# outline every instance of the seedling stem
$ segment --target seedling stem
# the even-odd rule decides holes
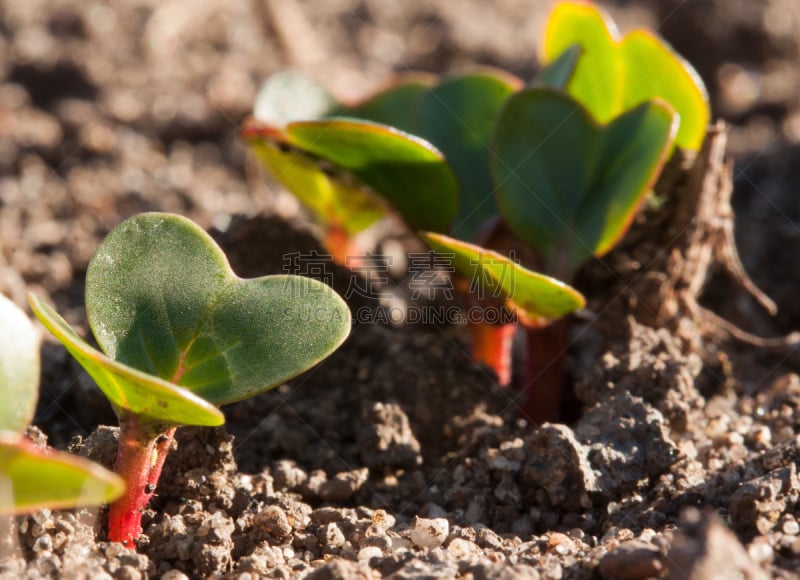
[[[127,547],[133,547],[142,530],[141,525],[142,513],[153,495],[167,455],[171,446],[176,428],[144,422],[140,417],[130,413],[124,413],[120,420],[120,437],[115,464],[115,471],[124,478],[127,484],[126,493],[109,507],[109,540],[120,542]]]

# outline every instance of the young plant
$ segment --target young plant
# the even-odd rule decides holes
[[[554,63],[570,48],[579,47],[581,55],[565,87],[567,92],[583,104],[598,122],[607,123],[622,113],[650,99],[659,98],[669,103],[681,117],[673,145],[688,150],[699,150],[706,133],[710,118],[707,92],[697,72],[657,35],[646,29],[635,29],[622,38],[612,19],[603,11],[589,2],[571,1],[556,4],[548,19],[541,49],[542,62],[546,65]]]
[[[281,84],[269,84],[258,109],[266,116],[247,125],[243,133],[266,166],[299,197],[319,198],[317,191],[285,177],[312,165],[327,184],[349,182],[351,195],[391,209],[433,249],[453,255],[457,272],[482,290],[492,289],[492,300],[470,292],[472,304],[484,309],[501,302],[516,313],[529,333],[525,414],[538,421],[558,417],[566,342],[564,326],[554,322],[585,304],[582,295],[559,280],[570,280],[585,259],[605,254],[621,239],[674,147],[700,148],[709,115],[705,92],[694,71],[657,37],[647,31],[635,31],[620,41],[611,21],[592,5],[564,1],[550,15],[543,54],[547,66],[530,87],[507,73],[486,69],[434,81],[428,77],[404,79],[361,103],[326,105],[310,120],[283,117],[277,105]],[[472,324],[474,358],[494,368],[502,385],[511,381],[510,348],[514,325]],[[410,148],[425,149],[438,172],[453,171],[455,186],[445,186],[445,179],[434,188],[405,171],[400,184],[391,172],[381,172],[399,140]],[[525,258],[523,266],[497,255],[512,251]],[[419,216],[436,225],[425,228]],[[499,284],[501,274],[514,284]],[[646,68],[641,55],[653,60]]]
[[[154,492],[176,428],[182,425],[219,426],[225,419],[217,407],[257,395],[305,371],[332,353],[349,334],[350,314],[345,302],[331,289],[318,281],[296,276],[269,276],[245,280],[235,276],[220,248],[201,228],[186,218],[171,214],[147,213],[130,218],[111,231],[90,261],[86,281],[86,307],[90,327],[103,353],[88,345],[54,310],[32,295],[29,300],[37,316],[89,373],[112,404],[121,425],[115,469],[127,482],[127,494],[111,505],[109,516],[109,538],[132,546],[141,532],[141,515]]]
[[[41,448],[35,445],[22,434],[33,418],[38,396],[40,363],[39,356],[39,338],[27,316],[9,300],[0,294],[0,515],[20,514],[44,508],[68,508],[106,503],[120,496],[124,490],[124,483],[117,475],[87,460],[69,454]]]
[[[488,68],[433,84],[431,77],[411,77],[351,108],[339,103],[329,110],[331,115],[348,115],[282,123],[283,90],[294,89],[298,83],[290,73],[269,80],[258,105],[261,117],[274,119],[274,125],[254,120],[243,131],[257,156],[272,173],[309,206],[326,232],[327,249],[336,257],[353,244],[331,245],[332,233],[353,232],[390,212],[400,218],[413,231],[450,232],[472,241],[480,236],[481,228],[498,213],[491,195],[492,183],[488,142],[495,117],[506,98],[522,87],[520,79]],[[583,305],[583,296],[566,285],[506,260],[509,278],[516,279],[530,318],[561,317]],[[511,380],[510,347],[516,325],[475,322],[471,323],[473,357],[495,369],[502,385]],[[326,203],[329,207],[374,208],[381,210],[348,214],[343,211],[316,211]],[[459,286],[468,286],[475,268],[459,269],[463,279]],[[485,301],[472,292],[473,306],[495,305],[496,300]],[[557,313],[551,309],[554,302],[563,305]],[[441,151],[424,138],[437,140]],[[355,119],[370,114],[370,120]]]

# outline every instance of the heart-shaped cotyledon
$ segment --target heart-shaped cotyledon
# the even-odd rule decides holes
[[[598,124],[584,107],[568,95],[549,88],[530,88],[511,95],[498,117],[494,137],[495,158],[493,165],[498,205],[505,221],[519,238],[533,245],[545,260],[545,272],[568,280],[579,264],[592,255],[600,256],[609,251],[628,228],[638,208],[658,175],[673,142],[677,117],[672,108],[659,100],[644,103],[618,116],[606,125]]]
[[[670,104],[679,115],[680,124],[675,139],[675,146],[695,150],[699,149],[705,136],[710,117],[707,92],[697,72],[657,35],[647,29],[636,29],[621,37],[612,20],[598,7],[588,2],[558,2],[548,19],[543,43],[542,56],[545,64],[550,64],[569,48],[578,45],[581,52],[577,65],[566,87],[567,91],[585,106],[598,121],[605,123],[627,110],[653,98],[660,98]]]
[[[86,305],[90,325],[103,354],[86,344],[52,309],[33,297],[33,309],[94,378],[114,406],[134,413],[149,421],[170,424],[218,425],[224,421],[216,407],[247,398],[269,389],[305,371],[335,350],[350,332],[350,314],[347,305],[330,287],[306,277],[276,275],[244,280],[233,273],[223,253],[210,236],[190,220],[173,214],[145,213],[123,222],[106,237],[89,264],[86,282]]]

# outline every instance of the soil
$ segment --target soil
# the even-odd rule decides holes
[[[672,0],[619,2],[607,6],[623,27],[655,25],[707,80],[715,117],[724,119],[695,163],[673,164],[657,188],[661,204],[646,208],[623,244],[605,259],[587,264],[576,280],[590,306],[572,320],[569,353],[571,398],[565,423],[534,426],[518,417],[518,392],[498,388],[490,372],[469,362],[465,328],[455,325],[358,324],[341,350],[306,374],[264,395],[227,407],[224,429],[180,429],[135,551],[106,541],[103,510],[47,511],[0,523],[0,577],[7,578],[419,578],[798,578],[800,567],[800,380],[797,341],[758,342],[747,334],[774,338],[800,328],[800,225],[800,5],[795,1]],[[148,210],[182,212],[213,233],[242,277],[282,272],[287,252],[322,252],[315,231],[293,198],[260,175],[237,136],[262,78],[288,66],[310,72],[344,98],[361,96],[396,72],[420,70],[442,73],[473,64],[498,65],[528,79],[536,70],[535,49],[550,1],[418,0],[400,3],[371,0],[206,0],[198,1],[0,0],[0,291],[24,306],[26,290],[48,297],[75,327],[87,333],[82,290],[87,262],[104,234],[129,215]],[[115,417],[94,384],[53,340],[43,344],[42,393],[31,437],[111,464],[116,440]],[[779,307],[773,317],[757,302],[731,260],[730,185],[735,216],[735,238],[745,270]],[[379,242],[401,257],[407,236],[393,232]],[[381,313],[379,299],[355,295],[350,306]],[[334,286],[345,292],[351,275],[331,265]],[[392,279],[402,288],[403,272],[392,270]]]

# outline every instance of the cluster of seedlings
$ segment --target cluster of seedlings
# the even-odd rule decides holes
[[[342,258],[358,248],[357,234],[388,213],[397,218],[434,250],[448,255],[469,303],[475,308],[505,307],[524,328],[527,336],[524,415],[536,421],[557,419],[564,373],[565,326],[556,322],[585,305],[581,293],[568,285],[580,265],[590,258],[608,253],[625,233],[674,149],[698,150],[703,140],[710,116],[706,92],[696,72],[651,31],[636,30],[621,38],[612,22],[597,8],[587,3],[562,2],[551,13],[542,45],[543,70],[530,84],[505,72],[486,68],[438,79],[430,76],[406,76],[360,103],[343,103],[295,73],[280,74],[266,83],[257,102],[254,119],[243,132],[266,169],[308,207],[325,232],[325,242],[331,255]],[[501,385],[511,383],[511,344],[517,325],[479,323],[471,324],[473,357],[494,369]]]
[[[542,49],[544,68],[531,84],[502,71],[485,68],[439,79],[428,75],[406,76],[360,103],[337,102],[326,90],[291,72],[268,80],[243,135],[265,168],[299,198],[321,226],[328,251],[342,262],[359,251],[359,234],[388,215],[397,218],[433,250],[451,257],[457,283],[474,309],[505,308],[516,322],[509,324],[474,323],[472,330],[472,356],[495,370],[500,384],[511,384],[511,342],[519,324],[526,331],[525,415],[536,421],[557,419],[564,373],[565,328],[562,319],[585,305],[581,293],[569,285],[581,263],[610,251],[625,233],[674,149],[699,149],[710,117],[705,90],[694,71],[652,32],[638,29],[621,39],[609,18],[590,4],[563,2],[550,15]],[[202,229],[182,216],[147,212],[123,222],[109,234],[90,261],[86,281],[86,311],[99,351],[79,336],[47,303],[30,294],[31,310],[97,383],[119,417],[120,439],[113,474],[82,459],[34,447],[21,433],[32,419],[39,378],[38,341],[28,318],[0,296],[0,513],[110,502],[108,538],[133,547],[141,532],[141,514],[153,495],[177,426],[220,426],[225,419],[218,407],[262,393],[307,370],[334,351],[347,337],[351,324],[348,306],[329,286],[297,275],[238,279],[220,249]]]

